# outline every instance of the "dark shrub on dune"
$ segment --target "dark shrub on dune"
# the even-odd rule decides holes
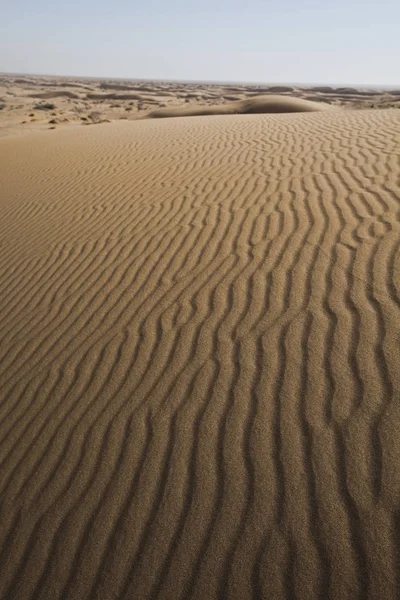
[[[33,108],[36,110],[54,110],[56,107],[56,105],[52,103],[39,103],[41,104],[36,104]]]

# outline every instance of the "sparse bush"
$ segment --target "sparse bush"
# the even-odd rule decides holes
[[[94,111],[89,114],[87,118],[85,117],[81,117],[82,122],[83,120],[83,125],[99,124],[101,123],[110,122],[109,120],[102,115],[102,113],[95,111]]]
[[[52,103],[38,103],[40,104],[36,104],[33,108],[36,110],[54,110],[56,107],[56,105]]]
[[[102,115],[100,112],[96,111],[92,111],[88,116],[92,123],[100,123],[102,120]]]

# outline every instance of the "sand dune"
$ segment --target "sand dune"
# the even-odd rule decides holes
[[[273,93],[279,94],[280,93],[293,92],[294,90],[295,89],[291,86],[272,86],[268,88],[268,92]]]
[[[242,100],[229,102],[228,104],[213,105],[209,106],[169,107],[157,109],[147,114],[146,118],[159,118],[189,116],[235,114],[285,113],[302,112],[312,112],[333,109],[330,105],[297,98],[275,95],[258,95],[258,96]]]
[[[76,99],[80,97],[79,95],[73,92],[68,91],[64,91],[56,90],[58,91],[53,91],[37,93],[28,95],[31,98],[46,99],[65,98]]]
[[[157,90],[158,89],[157,93],[160,94],[159,86],[151,85],[146,85],[136,83],[133,85],[126,85],[111,83],[105,83],[103,82],[99,84],[100,89],[105,89],[119,91],[129,91],[144,92],[153,93],[156,86]]]
[[[49,82],[45,81],[41,78],[36,79],[20,78],[13,78],[13,83],[17,85],[25,86],[46,87],[54,87],[52,88],[61,87],[67,87],[88,89],[87,86],[80,84],[76,81],[70,82],[65,82],[61,81],[57,78]]]
[[[101,93],[88,93],[86,96],[87,99],[102,100],[141,100],[141,95],[134,93],[125,94],[111,93],[107,94]]]
[[[119,91],[131,91],[129,90],[135,91],[136,87],[132,85],[125,85],[121,84],[107,83],[103,82],[99,85],[100,89],[112,90]]]
[[[394,600],[398,598],[400,570],[400,250],[400,113],[395,110],[328,111],[305,114],[231,116],[125,122],[0,139],[0,275],[0,597],[9,600],[207,599]]]

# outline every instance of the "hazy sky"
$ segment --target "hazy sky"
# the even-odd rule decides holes
[[[400,85],[400,0],[231,0],[191,2],[187,0],[71,0],[62,6],[58,0],[0,0],[0,71],[52,74],[167,79],[272,82],[337,83]]]

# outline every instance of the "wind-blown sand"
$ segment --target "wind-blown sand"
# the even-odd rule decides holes
[[[356,599],[393,600],[399,597],[400,557],[400,247],[400,112],[394,109],[279,115],[240,115],[136,121],[37,133],[0,139],[0,354],[0,597],[8,600],[159,599]]]

